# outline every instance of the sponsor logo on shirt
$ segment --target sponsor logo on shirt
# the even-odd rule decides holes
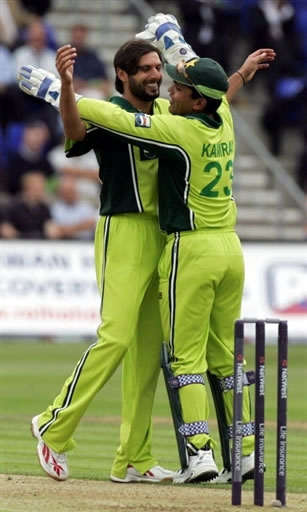
[[[150,128],[151,126],[151,118],[149,115],[141,113],[137,113],[136,115],[135,113],[135,126]]]

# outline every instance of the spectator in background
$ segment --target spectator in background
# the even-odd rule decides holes
[[[8,150],[6,138],[10,138],[9,132],[14,123],[21,123],[25,117],[24,106],[25,102],[24,97],[21,93],[17,85],[15,72],[12,61],[12,55],[8,48],[0,43],[0,134],[2,141],[0,160],[2,166],[7,164],[7,154]]]
[[[24,44],[26,36],[27,28],[33,21],[38,20],[42,22],[45,28],[46,34],[46,43],[47,47],[56,50],[58,46],[56,33],[54,28],[49,22],[44,19],[45,14],[49,11],[52,5],[50,0],[40,0],[39,2],[36,0],[1,0],[0,21],[0,30],[2,42],[3,42],[12,50]]]
[[[291,128],[296,130],[298,134],[303,133],[305,119],[304,110],[307,99],[307,73],[306,76],[281,76],[276,82],[273,92],[270,96],[261,119],[263,125],[267,132],[269,138],[270,150],[274,155],[279,156],[282,154],[283,142],[283,136],[286,129]]]
[[[13,72],[13,68],[11,64],[11,56],[10,52],[6,46],[0,43],[0,61],[1,65],[0,82],[0,90],[1,90],[6,86],[14,81],[15,81],[15,76]]]
[[[268,94],[268,98],[263,110],[260,121],[268,136],[270,150],[277,157],[283,154],[283,137],[285,130],[290,128],[296,130],[300,138],[303,124],[303,111],[306,100],[307,72],[305,63],[306,59],[304,52],[302,35],[297,28],[297,17],[299,13],[294,2],[289,0],[259,0],[256,4],[250,7],[249,12],[250,39],[252,47],[256,47],[260,43],[266,45],[273,45],[278,57],[267,73],[262,75]],[[255,79],[259,79],[259,74]]]
[[[21,196],[16,198],[8,205],[4,211],[0,226],[0,234],[3,238],[10,239],[22,238],[25,239],[56,239],[59,235],[59,230],[55,223],[52,221],[50,209],[46,197],[45,189],[46,181],[44,175],[37,172],[33,173],[28,173],[23,176],[21,180]]]
[[[200,57],[209,57],[218,61],[224,68],[227,72],[229,69],[229,54],[236,31],[231,30],[231,36],[229,33],[229,26],[231,18],[226,16],[225,8],[216,6],[215,0],[178,0],[181,13],[181,17],[184,23],[184,34],[185,38]],[[256,48],[264,47],[263,42]]]
[[[26,63],[30,63],[38,67],[41,67],[57,75],[55,64],[55,60],[56,52],[47,46],[47,35],[46,28],[42,20],[38,19],[34,19],[29,25],[26,30],[25,39],[25,44],[15,49],[12,56],[16,76],[20,68],[20,67]]]
[[[101,183],[99,179],[98,172],[99,171],[96,157],[94,151],[89,151],[89,152],[71,159],[67,158],[64,151],[64,140],[48,153],[48,157],[58,176],[64,176],[68,175],[74,177],[76,180],[76,185],[80,199],[82,199],[90,202],[98,208],[99,206],[100,189]]]
[[[0,44],[0,86],[0,191],[5,193],[5,177],[7,162],[7,157],[5,137],[6,125],[7,127],[9,116],[10,116],[9,111],[14,109],[15,105],[14,101],[12,101],[10,90],[14,79],[13,71],[11,65],[10,52],[4,45]]]
[[[23,8],[22,4],[20,0],[1,0],[0,19],[0,27],[1,41],[10,48],[13,48],[17,42],[19,38],[20,30],[24,27],[28,25],[33,19],[33,15]]]
[[[300,46],[300,42],[297,34],[295,20],[295,9],[292,3],[288,0],[259,0],[256,5],[252,5],[249,10],[249,19],[250,29],[249,40],[251,45],[251,49],[258,48],[259,43],[265,47],[270,47],[274,48],[278,56],[276,62],[269,69],[267,74],[263,74],[262,78],[266,80],[266,84],[270,93],[274,90],[275,84],[279,77],[285,74],[295,74],[297,71],[297,65],[302,56]]]
[[[39,170],[47,179],[51,179],[55,175],[55,171],[48,158],[47,149],[50,140],[50,136],[48,128],[44,122],[35,120],[28,123],[23,130],[21,142],[18,146],[18,141],[16,141],[16,150],[11,149],[8,154],[5,180],[7,192],[12,195],[20,193],[22,177],[25,173],[35,170]]]
[[[110,95],[111,89],[111,85],[108,79],[106,67],[103,61],[94,50],[89,47],[88,42],[88,26],[81,24],[77,24],[72,27],[71,34],[71,45],[76,48],[78,56],[77,56],[75,64],[74,85],[76,92],[80,94],[99,99],[105,99]]]
[[[55,64],[56,51],[47,47],[47,34],[46,27],[43,21],[39,19],[34,19],[26,29],[26,43],[13,51],[12,55],[13,69],[16,77],[21,66],[30,63],[38,67],[41,67],[57,75]],[[31,96],[23,95],[20,92],[22,101],[22,106],[20,114],[20,120],[25,120],[29,118],[43,120],[48,126],[51,138],[50,144],[53,146],[57,144],[62,136],[63,132],[58,112],[49,105],[42,101],[35,101]]]
[[[64,176],[58,181],[57,192],[57,196],[51,207],[52,218],[59,228],[60,232],[58,237],[66,239],[91,240],[94,238],[94,232],[98,216],[98,209],[96,209],[89,203],[79,199],[75,178],[71,176]]]
[[[8,123],[19,118],[19,103],[16,99],[21,97],[20,92],[16,83],[16,76],[15,76],[12,64],[11,54],[7,47],[0,43],[0,127],[2,135],[4,136]],[[7,156],[1,153],[0,160]]]
[[[56,32],[52,24],[49,23],[45,18],[46,14],[51,10],[52,6],[52,0],[20,0],[23,8],[27,13],[35,19],[40,19],[44,25],[46,34],[46,46],[54,51],[58,48]],[[20,35],[22,40],[24,35],[22,31]]]

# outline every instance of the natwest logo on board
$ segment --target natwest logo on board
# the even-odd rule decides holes
[[[267,270],[267,275],[268,295],[270,306],[276,313],[289,314],[298,314],[307,315],[307,264],[300,262],[296,263],[292,261],[288,262],[277,262],[269,266]]]

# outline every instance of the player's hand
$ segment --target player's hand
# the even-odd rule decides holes
[[[264,49],[259,49],[254,52],[247,57],[243,64],[238,70],[243,76],[245,83],[249,82],[253,77],[258,70],[268,68],[273,61],[275,60],[276,54],[274,50],[270,48],[266,48]]]
[[[62,85],[71,85],[73,82],[73,75],[75,59],[77,55],[76,49],[70,45],[66,45],[61,47],[57,50],[56,57],[56,67],[59,74],[61,78]]]
[[[21,67],[17,79],[19,83],[19,88],[27,94],[44,100],[56,108],[59,108],[59,98],[61,87],[61,81],[53,74],[43,69],[29,64]]]
[[[150,42],[154,41],[156,39],[160,39],[161,35],[167,30],[174,30],[182,36],[182,32],[177,20],[174,15],[159,13],[149,17],[144,31],[136,34],[137,39],[138,38],[144,39]]]
[[[144,39],[156,46],[161,52],[168,63],[175,65],[181,60],[188,61],[198,57],[185,40],[183,36],[181,28],[176,18],[172,15],[168,14],[159,13],[149,18],[144,31],[136,35],[137,38]]]

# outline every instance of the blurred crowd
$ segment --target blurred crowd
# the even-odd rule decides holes
[[[0,83],[0,237],[8,239],[23,238],[70,239],[86,240],[93,239],[95,226],[98,216],[100,184],[98,178],[98,166],[95,156],[91,153],[75,159],[66,159],[64,151],[64,135],[59,113],[48,104],[24,94],[17,86],[16,76],[20,67],[28,63],[41,67],[56,74],[55,61],[56,49],[63,43],[58,41],[56,29],[46,21],[46,15],[52,8],[52,0],[1,0],[0,25],[0,60],[1,64]],[[112,89],[105,63],[88,44],[88,27],[81,22],[70,27],[70,43],[78,49],[78,58],[75,68],[75,90],[81,94],[102,99],[108,98]]]
[[[92,239],[98,214],[99,194],[98,166],[93,153],[70,159],[65,158],[63,143],[63,130],[59,115],[49,104],[26,95],[17,88],[16,75],[21,65],[31,63],[55,73],[55,51],[64,42],[58,40],[57,32],[46,16],[53,9],[52,0],[1,0],[0,25],[0,237],[8,238]],[[302,0],[147,0],[156,11],[172,12],[178,16],[187,40],[198,54],[216,59],[230,72],[238,42],[243,41],[249,53],[260,47],[273,47],[279,56],[269,72],[257,75],[249,90],[249,94],[253,94],[253,87],[259,86],[265,91],[267,100],[260,118],[271,152],[278,157],[283,155],[288,129],[295,132],[299,147],[294,178],[301,189],[307,193],[307,1]],[[70,26],[70,43],[78,49],[78,56],[75,67],[75,88],[78,93],[97,98],[107,99],[113,90],[107,67],[101,56],[88,44],[89,28],[83,15],[81,23]]]

